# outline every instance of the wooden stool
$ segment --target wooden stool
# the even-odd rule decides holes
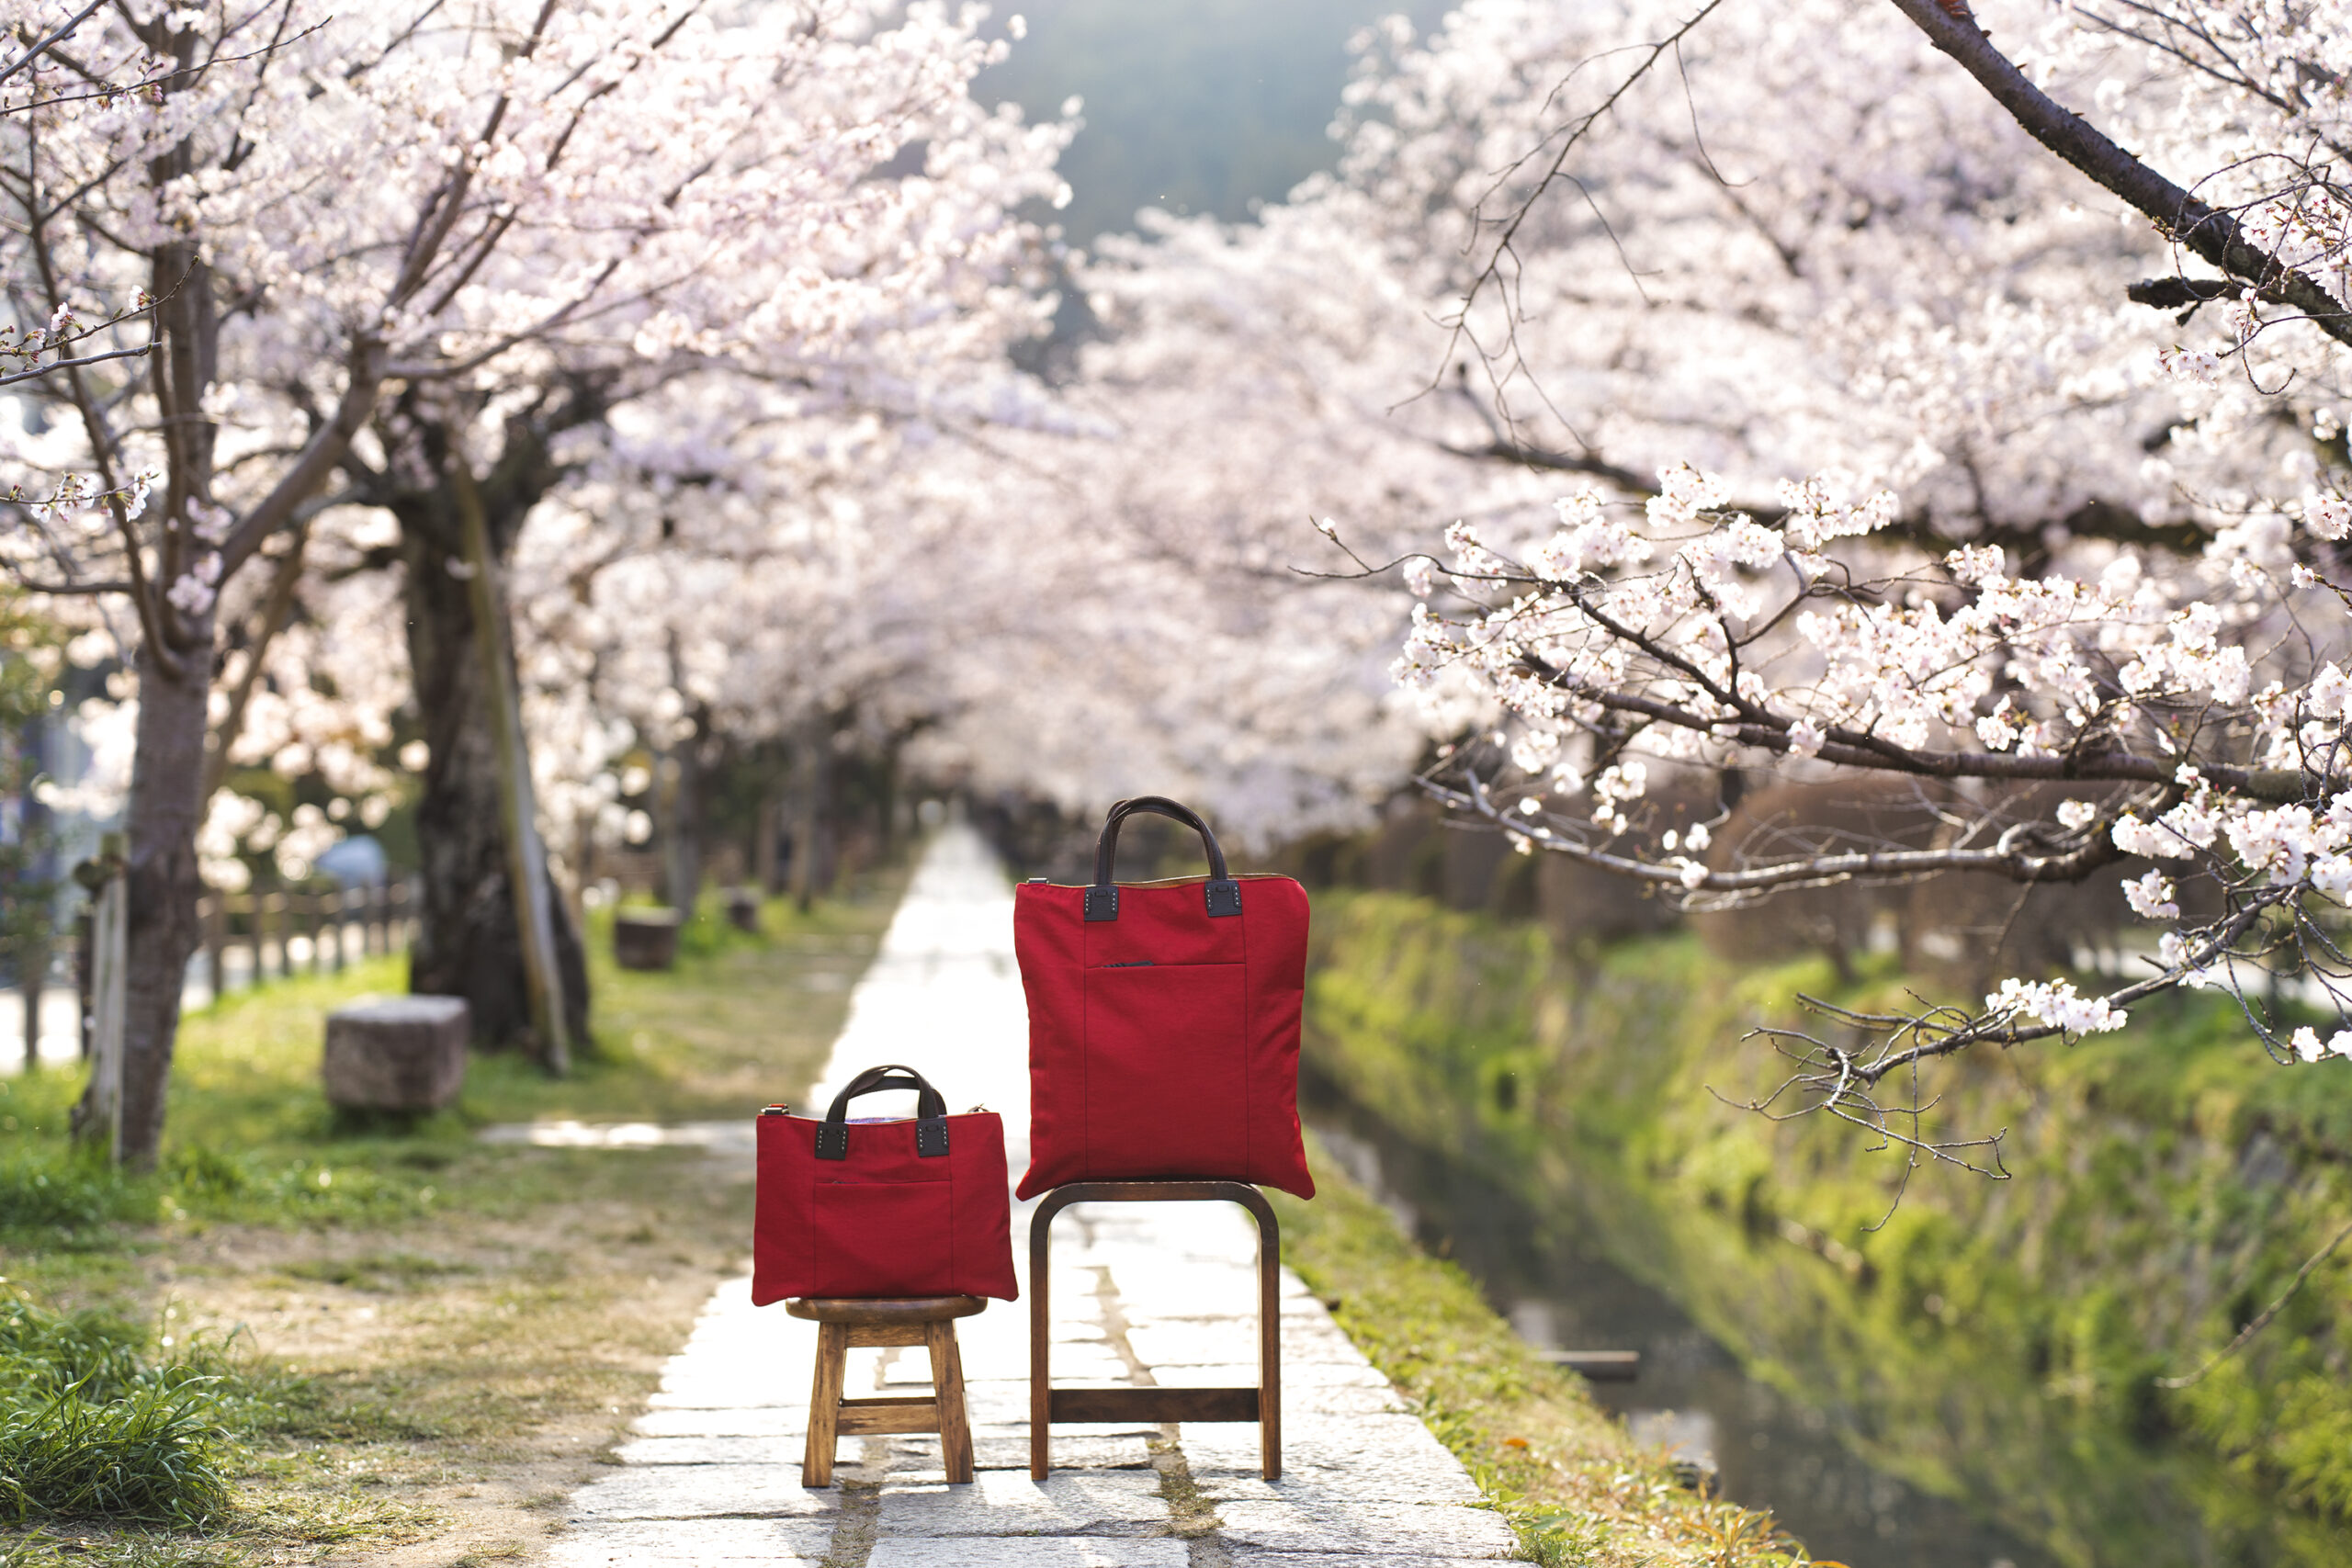
[[[1280,1230],[1271,1204],[1256,1188],[1235,1180],[1086,1180],[1055,1188],[1037,1204],[1030,1227],[1031,1374],[1031,1474],[1042,1483],[1049,1472],[1049,1433],[1053,1422],[1256,1422],[1261,1427],[1262,1476],[1271,1483],[1281,1474]],[[1260,1295],[1259,1381],[1255,1387],[1159,1387],[1056,1390],[1050,1384],[1049,1249],[1052,1221],[1065,1207],[1080,1201],[1229,1201],[1246,1208],[1257,1221]]]
[[[934,1298],[866,1299],[797,1299],[786,1303],[788,1314],[820,1325],[803,1465],[804,1486],[831,1486],[838,1435],[937,1432],[942,1438],[944,1466],[949,1483],[970,1483],[975,1464],[954,1320],[979,1313],[987,1304],[982,1298],[963,1295]],[[843,1398],[845,1351],[852,1347],[927,1347],[934,1391],[933,1397]]]

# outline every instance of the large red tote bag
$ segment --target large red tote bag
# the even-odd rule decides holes
[[[1079,1179],[1231,1179],[1312,1197],[1296,1108],[1296,1081],[1308,923],[1307,897],[1296,881],[1269,874],[1233,878],[1210,828],[1186,807],[1149,795],[1114,805],[1101,833],[1091,887],[1027,883],[1016,889],[1015,942],[1030,1017],[1032,1162],[1017,1190],[1022,1199]],[[1119,826],[1138,811],[1170,817],[1199,832],[1209,861],[1209,876],[1127,886],[1112,880]]]
[[[790,1116],[782,1106],[770,1106],[759,1116],[752,1298],[757,1306],[789,1297],[854,1298],[978,1295],[1012,1301],[1019,1295],[1012,1258],[1006,1156],[1001,1117],[985,1111],[948,1117],[941,1093],[913,1069],[887,1065],[864,1071],[840,1092],[822,1120]],[[916,1089],[919,1113],[914,1120],[848,1120],[847,1106],[857,1096],[894,1089]]]

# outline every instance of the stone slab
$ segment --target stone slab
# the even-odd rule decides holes
[[[1189,1561],[1187,1543],[1178,1539],[1124,1540],[1067,1538],[933,1540],[886,1539],[876,1541],[866,1568],[1185,1568]]]
[[[1309,1506],[1291,1501],[1238,1501],[1218,1503],[1219,1539],[1232,1547],[1253,1546],[1295,1552],[1353,1553],[1375,1556],[1399,1553],[1464,1557],[1510,1557],[1517,1548],[1510,1528],[1493,1512],[1444,1504],[1387,1503],[1354,1500]]]
[[[725,1517],[806,1517],[837,1513],[840,1505],[837,1489],[808,1490],[800,1486],[797,1465],[731,1463],[676,1466],[628,1466],[595,1479],[572,1495],[567,1515],[572,1521]]]
[[[798,1435],[806,1432],[806,1411],[804,1407],[741,1407],[721,1410],[700,1408],[655,1408],[636,1418],[630,1429],[644,1437],[719,1437]]]
[[[1369,1555],[1272,1551],[1247,1546],[1228,1546],[1226,1559],[1232,1568],[1339,1568],[1340,1564],[1377,1564],[1379,1568],[1483,1568],[1498,1560],[1492,1557],[1430,1556],[1418,1553]]]
[[[801,1433],[763,1435],[650,1437],[635,1438],[619,1446],[614,1456],[623,1465],[734,1464],[798,1464],[802,1451]]]
[[[822,1562],[830,1548],[832,1525],[767,1519],[720,1518],[684,1522],[672,1520],[598,1524],[570,1529],[549,1542],[544,1561],[551,1568],[686,1568],[704,1563],[755,1562],[788,1565]]]
[[[906,1483],[893,1476],[881,1487],[880,1537],[1068,1535],[1137,1536],[1163,1532],[1169,1525],[1166,1506],[1159,1495],[1160,1482],[1156,1471],[1057,1470],[1043,1483],[1032,1481],[1025,1471],[989,1470],[978,1472],[971,1486]]]

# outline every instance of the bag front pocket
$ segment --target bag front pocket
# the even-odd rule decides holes
[[[813,1279],[808,1295],[853,1297],[933,1296],[953,1294],[950,1183],[944,1179],[908,1182],[863,1182],[819,1179],[814,1185],[811,1208]]]
[[[1248,1155],[1242,964],[1099,967],[1086,972],[1085,1145],[1087,1176],[1096,1179],[1164,1177],[1240,1178]]]

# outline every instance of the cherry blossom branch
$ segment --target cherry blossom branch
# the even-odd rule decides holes
[[[2034,139],[2156,224],[2162,232],[2228,275],[2253,287],[2260,298],[2295,309],[2335,340],[2352,344],[2352,314],[2323,285],[2246,239],[2239,221],[2162,175],[2041,91],[1990,39],[1963,6],[1955,8],[1939,0],[1891,0],[1939,51],[1953,58]]]
[[[0,375],[0,388],[41,378],[60,370],[77,369],[118,359],[145,356],[153,353],[155,344],[152,343],[132,347],[55,361],[44,366]]]
[[[2019,999],[1994,1008],[2001,997],[1987,997],[1987,1010],[1974,1015],[1949,1007],[1930,1009],[1918,1016],[1863,1013],[1802,993],[1798,999],[1811,1010],[1862,1029],[1891,1029],[1888,1043],[1867,1061],[1798,1029],[1761,1025],[1748,1034],[1779,1042],[1799,1042],[1839,1063],[1840,1078],[1872,1086],[1887,1076],[1986,1043],[2007,1046],[2118,1028],[2132,1004],[2177,988],[2231,953],[2235,944],[2267,916],[2279,900],[2265,894],[2207,929],[2178,960],[2152,976],[2094,998],[2075,998],[2071,985],[2048,988],[2065,1003],[2068,1016],[2028,1023],[2019,1019],[2034,1010],[2032,1001]],[[2010,998],[2024,998],[2030,989],[2011,981]],[[1893,1043],[1908,1035],[1914,1043],[1898,1050]]]
[[[293,531],[291,547],[278,558],[255,630],[246,649],[246,663],[209,739],[201,799],[209,800],[219,788],[227,770],[230,753],[242,731],[247,707],[262,676],[268,649],[291,618],[303,570],[308,534],[299,526]]]
[[[1940,872],[1964,871],[1993,872],[2025,884],[2076,881],[2123,858],[2111,845],[2096,836],[2060,852],[2034,853],[2022,834],[1988,849],[1876,850],[1811,855],[1770,865],[1735,870],[1714,869],[1694,860],[1668,864],[1611,852],[1564,834],[1549,820],[1498,808],[1484,780],[1467,774],[1464,789],[1451,789],[1430,778],[1419,781],[1424,793],[1438,803],[1479,818],[1515,841],[1659,887],[1679,889],[1684,907],[1708,910],[1733,908],[1755,896],[1792,889],[1834,886],[1854,881],[1905,881]],[[1696,897],[1709,893],[1732,896],[1712,901]]]
[[[91,0],[83,9],[48,34],[27,47],[24,52],[0,71],[0,85],[4,85],[53,46],[71,35],[83,22],[107,4],[108,0]]]
[[[1706,0],[1702,6],[1665,38],[1652,42],[1638,64],[1592,109],[1576,120],[1533,188],[1499,224],[1487,258],[1460,299],[1453,315],[1446,355],[1452,361],[1454,349],[1470,334],[1469,317],[1482,295],[1491,289],[1510,293],[1504,276],[1505,259],[1513,256],[1517,235],[1555,184],[1575,180],[1566,173],[1567,159],[1587,133],[1613,110],[1623,97],[1724,2]],[[1500,171],[1478,204],[1479,209],[1540,152],[1541,143]],[[1474,209],[1474,225],[1487,227]],[[1506,321],[1515,322],[1516,309],[1508,309]],[[1515,323],[1505,328],[1516,343]],[[1433,389],[1439,382],[1433,378],[1429,386]],[[1489,357],[1481,347],[1482,363]]]

